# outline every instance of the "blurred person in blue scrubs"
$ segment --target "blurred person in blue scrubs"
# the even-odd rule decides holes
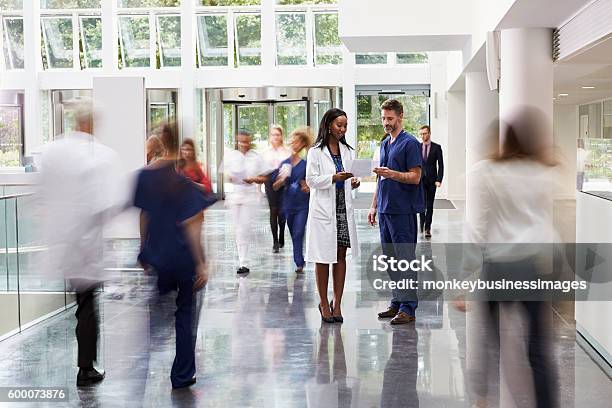
[[[105,373],[97,370],[94,366],[98,356],[99,314],[97,305],[96,292],[107,278],[104,272],[103,253],[104,247],[103,228],[125,203],[120,197],[118,186],[120,182],[120,167],[117,154],[93,137],[93,114],[90,100],[83,100],[76,110],[76,130],[61,135],[43,149],[40,191],[40,203],[44,204],[43,225],[43,235],[49,247],[42,266],[51,275],[68,280],[76,295],[77,306],[75,314],[77,318],[76,335],[78,347],[78,363],[77,386],[88,386],[104,379]]]
[[[156,301],[152,302],[153,309],[157,303],[161,307],[168,305],[167,298],[176,291],[175,329],[176,333],[176,353],[170,376],[173,388],[183,388],[196,383],[195,344],[201,302],[198,302],[199,292],[206,284],[208,277],[201,241],[203,210],[214,203],[214,199],[207,195],[188,179],[178,173],[176,169],[178,154],[178,138],[171,126],[164,126],[160,138],[164,148],[163,156],[139,172],[134,199],[134,205],[142,210],[140,220],[140,231],[141,243],[139,259],[144,268],[156,273],[158,294]],[[155,312],[151,311],[151,317],[155,319]]]
[[[303,150],[308,150],[312,144],[312,131],[308,128],[304,128],[293,131],[290,137],[290,146],[292,150],[291,156],[287,159],[281,162],[279,169],[279,174],[273,184],[273,188],[278,190],[284,186],[285,190],[282,206],[283,215],[287,222],[292,239],[293,247],[293,256],[296,267],[296,273],[302,273],[305,265],[303,253],[303,243],[308,215],[309,195],[310,190],[306,183],[306,162],[300,155]]]
[[[377,177],[377,185],[367,220],[373,227],[376,223],[376,216],[379,215],[381,241],[385,254],[398,260],[414,260],[417,237],[417,214],[424,211],[423,189],[421,182],[421,168],[422,164],[421,145],[415,137],[402,129],[403,113],[403,105],[398,101],[390,98],[381,105],[382,124],[387,135],[382,141],[380,151],[380,165],[373,170]],[[378,318],[391,318],[390,324],[404,324],[414,322],[417,305],[416,290],[404,289],[394,289],[391,301],[387,310],[378,314]],[[395,273],[390,270],[390,278],[395,281],[411,278],[416,279],[416,273],[409,276],[405,273]]]

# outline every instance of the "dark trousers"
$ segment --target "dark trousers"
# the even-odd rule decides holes
[[[297,267],[303,267],[305,264],[303,253],[303,244],[308,214],[308,208],[286,213],[286,218],[293,244],[293,255],[294,261]]]
[[[423,183],[424,199],[426,209],[425,212],[419,214],[421,231],[430,230],[432,222],[433,216],[434,204],[436,189],[435,183]]]
[[[77,290],[76,296],[77,306],[75,314],[77,319],[76,336],[78,347],[78,368],[93,368],[93,362],[97,360],[98,324],[99,324],[98,313],[95,297],[95,293],[96,287],[90,287],[89,289],[83,290]]]
[[[417,214],[391,214],[379,213],[380,236],[384,254],[389,257],[393,257],[398,261],[402,259],[411,260],[415,258],[415,254],[417,238]],[[392,292],[392,297],[390,306],[411,316],[415,316],[416,309],[418,305],[417,295],[416,290],[406,289],[394,289]],[[392,281],[399,281],[403,279],[417,279],[417,274],[414,272],[394,272],[389,269],[389,276]]]
[[[169,281],[158,281],[158,293],[153,297],[150,309],[151,339],[157,342],[166,337],[168,323],[171,323],[173,293],[177,291],[174,300],[176,307],[175,312],[176,352],[171,371],[171,380],[173,387],[178,387],[189,382],[196,372],[195,359],[195,349],[199,316],[199,309],[202,303],[197,301],[201,292],[193,293],[193,280]]]
[[[276,191],[272,188],[272,183],[269,178],[265,185],[265,190],[268,201],[270,212],[270,227],[272,232],[273,242],[274,245],[284,245],[284,239],[285,225],[286,221],[283,212],[281,211],[283,199],[284,191],[283,189]]]
[[[532,379],[535,393],[534,397],[537,408],[554,408],[559,406],[558,395],[559,391],[554,356],[554,344],[551,340],[552,325],[546,323],[545,312],[552,307],[551,302],[541,301],[519,301],[526,320],[528,359],[532,374]],[[477,362],[469,375],[469,381],[477,398],[486,397],[490,402],[499,399],[500,341],[500,309],[506,302],[491,301],[482,303],[484,314],[479,329],[479,344],[487,345],[481,351]],[[526,392],[511,395],[516,406],[526,406],[525,397],[530,395]],[[496,394],[490,395],[490,388],[494,388]]]

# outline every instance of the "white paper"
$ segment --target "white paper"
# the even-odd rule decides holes
[[[372,168],[372,160],[368,159],[356,159],[358,160],[353,160],[350,171],[355,177],[368,177],[373,175]]]
[[[292,168],[291,164],[287,163],[286,163],[282,165],[279,170],[279,177],[286,178],[290,177],[291,176]]]

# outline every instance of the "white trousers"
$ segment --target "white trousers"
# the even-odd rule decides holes
[[[247,267],[250,259],[250,251],[253,240],[253,218],[255,207],[247,204],[236,204],[231,207],[236,242],[238,251],[239,263],[239,267]]]

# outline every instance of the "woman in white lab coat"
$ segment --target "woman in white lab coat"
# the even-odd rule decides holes
[[[357,238],[351,190],[359,186],[359,181],[345,170],[351,167],[354,155],[353,148],[344,140],[347,127],[347,114],[339,109],[333,108],[326,112],[320,123],[318,137],[313,148],[309,151],[307,159],[306,182],[310,190],[309,212],[306,233],[306,262],[315,262],[316,281],[320,300],[319,309],[323,321],[327,323],[342,322],[341,303],[346,273],[346,252],[350,247],[353,260],[357,257],[359,249]],[[327,295],[329,275],[329,264],[332,264],[334,298],[330,305]]]

